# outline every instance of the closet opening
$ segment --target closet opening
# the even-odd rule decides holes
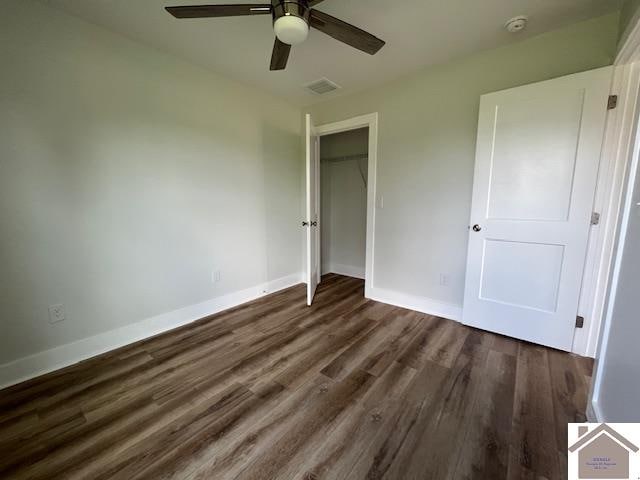
[[[368,178],[369,154],[369,128],[365,127],[333,134],[320,136],[320,245],[321,271],[322,275],[334,274],[365,279],[366,264]]]

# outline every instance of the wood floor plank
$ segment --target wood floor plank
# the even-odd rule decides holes
[[[320,445],[310,449],[303,463],[304,474],[310,478],[319,479],[348,478],[354,465],[390,418],[398,414],[402,400],[407,393],[417,373],[413,368],[394,361],[385,372],[378,378],[359,404],[346,414],[327,435]]]
[[[525,343],[520,343],[518,351],[512,433],[508,475],[508,479],[533,478],[545,478],[550,479],[561,478],[566,472],[561,472],[557,451],[556,426],[554,420],[553,395],[549,372],[548,349]]]
[[[247,419],[246,425],[240,425],[236,428],[232,429],[222,442],[210,446],[207,452],[186,470],[187,478],[201,480],[215,478],[228,479],[239,478],[240,473],[259,457],[264,457],[266,452],[271,450],[271,446],[288,430],[294,426],[302,414],[313,406],[323,396],[329,391],[332,381],[319,373],[293,392],[286,389],[277,392],[284,393],[275,398],[276,403],[271,405],[268,410],[257,411],[252,418]]]
[[[388,335],[386,327],[383,323],[370,323],[374,326],[346,349],[321,370],[321,373],[335,380],[340,380],[359,366]]]
[[[417,334],[421,332],[422,321],[424,317],[414,312],[402,309],[394,309],[379,321],[384,324],[388,332],[387,336],[363,362],[360,368],[376,376],[380,376],[389,366],[393,362],[397,360],[399,354],[414,337]]]
[[[490,350],[488,354],[486,368],[483,374],[485,379],[481,384],[468,420],[469,427],[460,453],[457,467],[452,479],[473,480],[501,478],[506,478],[508,470],[510,439],[511,432],[516,369],[516,357],[506,353]]]
[[[382,424],[370,443],[366,445],[357,460],[347,474],[336,477],[345,480],[353,478],[362,479],[403,478],[388,475],[393,466],[411,455],[419,445],[419,440],[424,425],[433,413],[433,409],[441,399],[441,393],[449,378],[450,370],[437,364],[431,364],[427,363],[423,368],[414,378],[401,400],[394,409],[390,410],[383,420]]]
[[[568,423],[582,423],[587,421],[584,408],[587,402],[589,386],[584,375],[575,369],[577,357],[555,350],[549,350],[548,355],[555,420],[555,433],[559,462],[559,471],[566,471],[568,438]]]
[[[491,349],[509,355],[513,356],[517,356],[519,342],[517,340],[497,334],[492,336],[493,340],[491,345]]]
[[[327,360],[337,355],[355,341],[375,327],[375,322],[365,317],[359,317],[355,324],[341,327],[334,332],[324,337],[321,337],[318,342],[308,349],[304,357],[297,362],[291,365],[273,380],[285,386],[295,388],[295,386],[304,382],[309,375],[313,375],[313,371],[321,369]]]
[[[209,442],[214,442],[249,410],[255,407],[261,400],[244,386],[237,384],[222,392],[212,403],[192,410],[156,432],[151,437],[139,442],[126,452],[126,455],[120,455],[111,467],[92,477],[97,480],[104,480],[116,477],[133,479],[138,478],[160,478],[161,473],[165,475],[172,472],[175,467],[180,464],[181,460],[195,454]],[[157,444],[165,445],[163,451],[153,447]]]
[[[428,359],[433,353],[433,347],[445,333],[449,329],[451,324],[438,317],[424,316],[419,316],[419,332],[404,348],[400,353],[397,359],[399,362],[404,363],[414,368],[419,369],[423,361]],[[419,314],[411,314],[417,316]]]
[[[364,299],[364,281],[334,274],[323,276],[312,307],[306,306],[306,289],[299,285],[210,316],[193,323],[0,391],[0,479],[172,479],[176,480],[233,479],[391,479],[441,480],[492,479],[555,479],[564,476],[566,422],[583,420],[593,361],[470,328],[451,321]]]
[[[435,402],[419,419],[411,437],[412,444],[411,448],[405,448],[396,457],[383,477],[387,479],[404,478],[445,479],[452,478],[458,462],[459,453],[463,448],[464,439],[467,431],[470,427],[469,414],[485,378],[486,365],[488,350],[483,344],[482,334],[475,331],[469,331],[460,352],[452,366],[445,382],[435,395]]]
[[[374,382],[375,377],[364,371],[356,371],[342,381],[331,385],[323,395],[319,396],[317,401],[307,406],[308,410],[297,415],[298,421],[294,422],[270,447],[272,454],[257,457],[241,474],[242,478],[248,480],[261,480],[267,478],[280,478],[281,471],[304,445],[320,439],[319,431],[328,423],[332,422],[349,405],[358,400]]]

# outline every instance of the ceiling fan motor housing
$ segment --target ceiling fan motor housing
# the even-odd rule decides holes
[[[293,16],[301,18],[309,25],[309,18],[310,8],[305,0],[272,0],[273,10],[273,18],[274,24],[277,19],[286,16]]]
[[[284,43],[291,45],[295,45],[303,42],[307,37],[309,30],[309,22],[310,10],[306,0],[295,1],[293,0],[272,0],[273,25],[277,37]]]

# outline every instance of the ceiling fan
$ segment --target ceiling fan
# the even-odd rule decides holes
[[[374,56],[386,43],[365,31],[327,14],[312,8],[324,0],[271,0],[271,4],[239,4],[182,6],[166,7],[166,10],[176,18],[195,18],[241,16],[250,15],[271,15],[276,38],[271,59],[270,70],[283,70],[286,66],[292,45],[300,44],[307,38],[310,26],[344,43]]]

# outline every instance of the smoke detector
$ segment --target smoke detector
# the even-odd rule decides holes
[[[521,31],[525,29],[527,25],[528,19],[527,15],[521,15],[513,18],[509,20],[505,23],[505,27],[508,32],[512,33],[516,33]]]

